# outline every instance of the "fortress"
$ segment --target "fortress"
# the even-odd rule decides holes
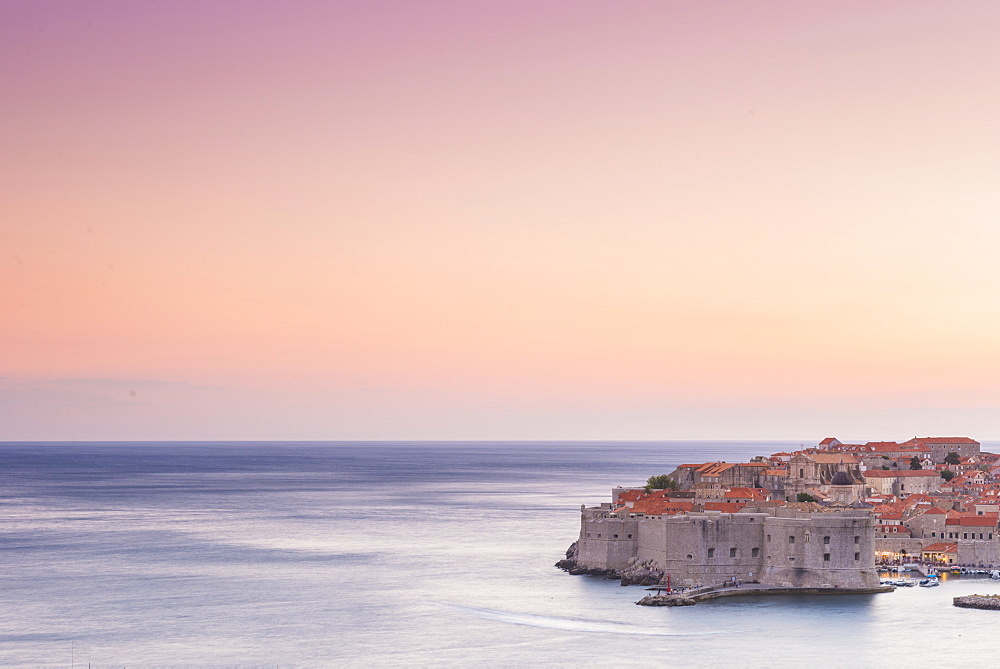
[[[628,508],[613,510],[610,503],[599,507],[581,508],[581,529],[576,551],[575,564],[578,569],[595,572],[620,572],[644,563],[670,576],[674,586],[714,585],[735,581],[759,583],[763,586],[778,588],[823,588],[868,589],[878,587],[879,581],[874,559],[874,526],[872,517],[866,510],[843,508],[839,509],[807,510],[811,505],[798,505],[804,509],[748,507],[736,513],[710,511],[665,515],[632,514]]]
[[[825,592],[871,591],[880,586],[875,562],[890,564],[921,562],[928,565],[986,567],[1000,566],[1000,455],[982,451],[979,441],[966,437],[916,437],[906,442],[871,442],[850,445],[830,436],[811,448],[754,457],[749,462],[731,463],[716,461],[678,465],[672,473],[651,477],[645,487],[613,488],[610,501],[593,507],[581,507],[580,536],[559,566],[574,573],[610,574],[626,583],[717,587],[752,582],[754,591],[817,590]]]

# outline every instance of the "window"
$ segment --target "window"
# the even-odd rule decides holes
[[[799,478],[804,478],[804,469],[799,468]]]
[[[730,548],[729,555],[731,557],[736,557],[737,555],[737,550],[734,546],[733,548]]]
[[[794,535],[790,535],[788,538],[788,542],[789,544],[793,544],[795,543],[795,539]]]
[[[707,552],[707,557],[709,558],[713,558],[714,556],[714,548],[709,548]]]
[[[627,537],[628,539],[632,539],[633,537],[633,535],[632,534],[628,534]]]
[[[823,540],[824,545],[829,545],[830,543],[830,536],[825,536],[824,535]]]
[[[690,554],[689,554],[686,556],[688,560],[694,559],[692,558],[694,557]]]
[[[589,538],[591,538],[591,534],[589,531],[587,534],[588,539]]]
[[[619,539],[619,535],[618,534],[614,534],[613,537],[617,539],[618,537]]]
[[[963,533],[963,539],[968,539],[968,533]]]
[[[753,558],[759,557],[759,547],[753,547],[751,553]]]
[[[601,533],[598,533],[597,536],[597,538],[601,538],[602,537]]]
[[[860,543],[860,536],[854,536],[854,542],[856,545]]]
[[[854,555],[854,559],[855,561],[859,561],[860,559],[860,553],[857,553],[857,551]]]
[[[933,530],[931,533],[932,538],[936,537],[936,534]]]
[[[767,535],[766,536],[766,541],[769,542],[771,541],[771,535],[769,534]]]
[[[823,556],[823,561],[825,562],[829,562],[830,560],[830,553],[824,553]]]

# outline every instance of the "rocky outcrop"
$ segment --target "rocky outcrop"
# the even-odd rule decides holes
[[[578,542],[574,541],[567,550],[565,554],[565,559],[560,560],[554,565],[557,567],[569,571],[576,569],[577,565],[577,560],[579,551]]]
[[[671,594],[659,594],[655,595],[649,595],[636,602],[637,605],[650,606],[690,606],[696,604],[695,600],[683,595]]]
[[[573,542],[567,550],[565,559],[556,562],[555,566],[568,572],[572,575],[589,575],[600,576],[610,579],[621,579],[621,585],[639,585],[648,586],[661,584],[664,578],[664,574],[654,561],[647,561],[639,563],[633,558],[625,569],[620,570],[585,567],[578,563],[579,549],[578,542]]]
[[[953,605],[958,607],[991,610],[1000,610],[1000,595],[979,595],[975,595],[956,597],[953,598]]]
[[[620,572],[621,585],[639,585],[648,586],[660,584],[664,576],[663,572],[654,561],[648,560],[640,563],[635,562]]]
[[[617,578],[617,571],[598,568],[591,568],[582,566],[578,563],[579,549],[578,542],[574,541],[567,550],[565,559],[560,560],[554,564],[555,566],[568,572],[572,575],[588,575],[601,576],[611,578]]]

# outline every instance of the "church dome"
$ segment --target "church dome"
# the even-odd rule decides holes
[[[854,483],[851,476],[847,472],[841,471],[837,471],[833,476],[831,481],[831,485],[853,485]]]

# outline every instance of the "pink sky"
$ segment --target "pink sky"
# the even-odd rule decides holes
[[[408,1],[139,3],[123,2],[6,2],[0,8],[3,215],[0,225],[0,439],[737,439],[902,438],[931,434],[1000,438],[1000,292],[998,285],[1000,149],[1000,6],[993,2]]]

